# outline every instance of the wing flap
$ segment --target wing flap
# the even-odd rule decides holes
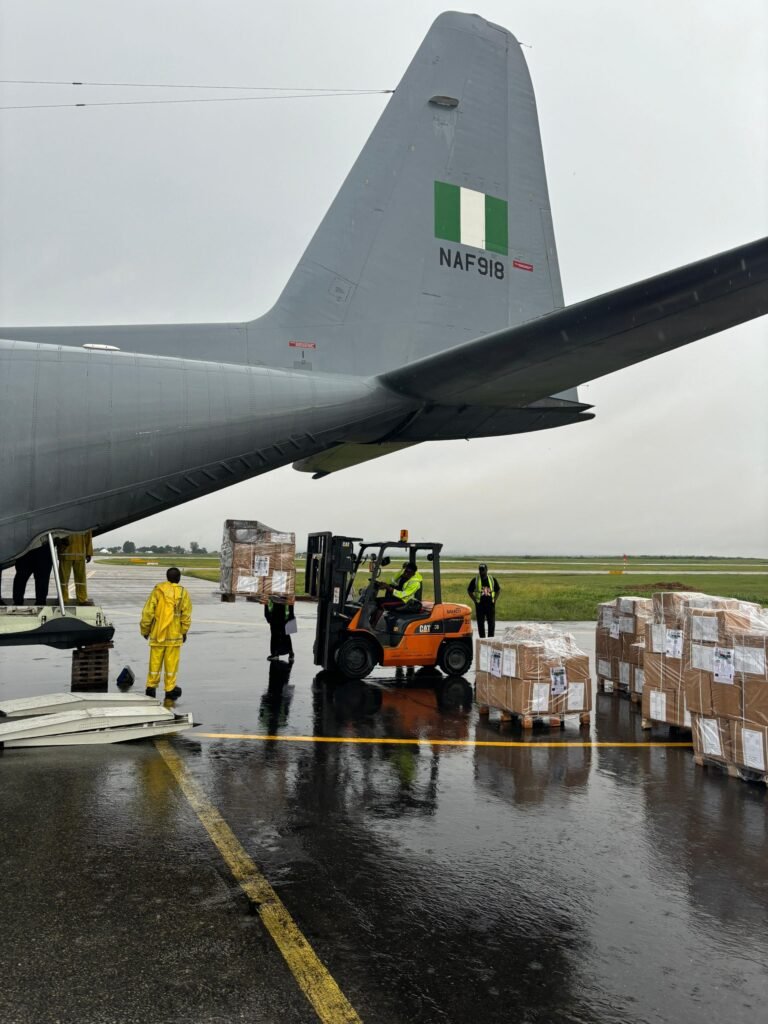
[[[520,325],[500,330],[379,376],[380,382],[398,392],[436,403],[520,407],[768,313],[768,237],[565,308]]]
[[[417,441],[407,441],[403,442],[357,443],[342,443],[319,453],[293,463],[293,468],[299,471],[311,473],[315,479],[320,478],[343,469],[349,468],[412,446]]]

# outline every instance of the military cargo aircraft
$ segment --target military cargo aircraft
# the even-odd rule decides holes
[[[0,337],[0,567],[11,563],[45,536],[87,530],[102,533],[286,464],[320,476],[426,441],[504,435],[580,423],[594,415],[579,399],[577,385],[768,313],[768,239],[764,238],[573,305],[564,306],[533,88],[519,43],[509,32],[476,16],[446,12],[431,28],[273,309],[256,319],[243,323],[2,329]]]

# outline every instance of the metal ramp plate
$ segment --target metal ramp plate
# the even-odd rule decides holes
[[[0,723],[0,743],[7,747],[50,746],[81,744],[110,743],[175,733],[192,727],[194,723],[191,714],[178,715],[152,700],[153,707],[131,706],[62,711],[58,713],[10,720]]]
[[[131,694],[127,693],[76,693],[62,692],[0,701],[0,719],[5,718],[11,719],[41,715],[49,715],[64,711],[112,707],[157,705],[157,700],[142,693]]]

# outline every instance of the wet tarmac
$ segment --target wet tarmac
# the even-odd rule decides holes
[[[618,696],[599,695],[591,729],[527,734],[480,719],[471,704],[471,682],[420,677],[405,688],[383,669],[366,685],[319,677],[311,658],[314,607],[299,603],[296,664],[267,663],[268,630],[259,605],[220,603],[210,583],[190,581],[195,621],[181,661],[179,709],[192,711],[202,726],[165,744],[150,743],[86,748],[5,750],[0,759],[0,1019],[4,1022],[189,1022],[355,1020],[370,1022],[721,1022],[753,1024],[764,1018],[768,989],[768,803],[764,789],[696,768],[688,749],[663,745],[671,737],[655,731],[652,746],[616,746],[645,740],[635,708]],[[159,570],[98,566],[91,587],[117,624],[111,676],[130,663],[142,690],[147,650],[138,632],[138,612]],[[68,689],[71,655],[43,648],[0,650],[0,698]],[[312,952],[348,1002],[309,1003],[300,983]],[[249,904],[245,884],[276,894],[277,924]],[[593,626],[570,624],[584,650],[592,649]],[[284,917],[301,933],[292,947]]]

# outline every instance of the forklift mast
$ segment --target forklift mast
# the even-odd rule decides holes
[[[346,628],[346,617],[343,613],[351,580],[356,570],[357,564],[354,546],[361,538],[335,536],[328,532],[309,534],[306,557],[305,580],[305,592],[319,602],[314,650],[314,661],[316,665],[326,665]]]

